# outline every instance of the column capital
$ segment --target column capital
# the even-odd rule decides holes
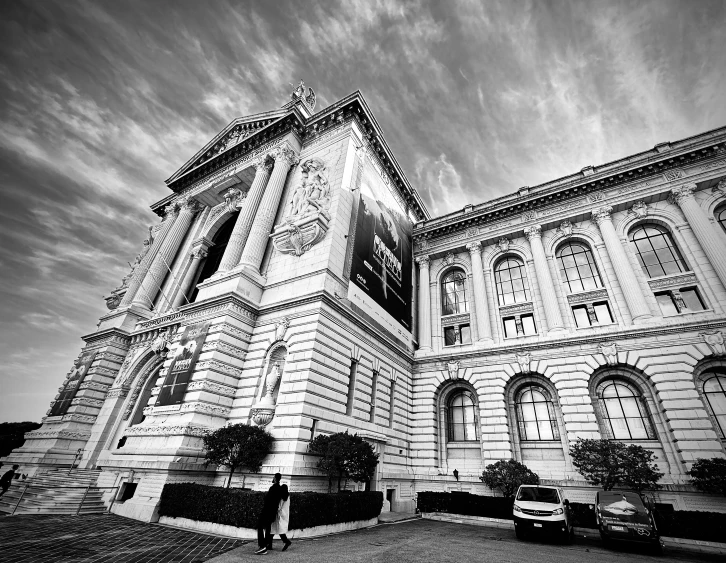
[[[611,221],[612,206],[609,205],[598,208],[592,210],[592,217],[598,226],[607,221]]]
[[[696,188],[697,187],[695,183],[688,183],[676,188],[672,189],[670,199],[675,203],[679,205],[686,199],[693,198],[693,194]]]
[[[190,196],[185,196],[176,201],[180,211],[186,211],[194,214],[202,208],[201,204],[197,200]]]
[[[208,254],[208,249],[203,246],[199,246],[201,247],[194,248],[191,253],[191,257],[195,259],[201,259],[205,258]]]
[[[481,242],[479,241],[474,241],[467,244],[466,247],[472,255],[481,252]]]
[[[530,241],[534,239],[541,239],[541,229],[542,229],[541,225],[533,225],[524,229],[524,233],[526,237]]]
[[[171,219],[177,215],[179,209],[176,202],[169,204],[163,208],[163,221]]]
[[[424,255],[417,257],[415,260],[418,265],[423,268],[427,268],[429,267],[430,257],[429,255]]]
[[[257,158],[253,160],[251,164],[255,168],[258,173],[264,171],[270,171],[273,167],[275,161],[269,158],[267,154]]]
[[[285,143],[281,146],[274,149],[269,153],[276,163],[286,162],[291,167],[299,162],[299,158],[297,154],[289,145]]]

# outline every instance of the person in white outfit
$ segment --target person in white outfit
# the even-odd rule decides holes
[[[291,544],[291,542],[286,535],[288,530],[290,509],[290,497],[287,485],[281,485],[281,497],[276,518],[271,527],[270,534],[270,542],[267,549],[272,549],[272,541],[275,534],[278,534],[284,545],[281,551],[286,551]]]

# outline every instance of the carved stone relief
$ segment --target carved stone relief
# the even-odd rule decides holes
[[[715,331],[709,332],[700,333],[705,343],[709,346],[714,356],[722,356],[726,355],[726,347],[723,334],[719,331]]]
[[[520,373],[526,375],[531,373],[530,362],[531,364],[531,354],[528,352],[521,354],[516,352],[516,360],[518,364]]]
[[[449,379],[458,379],[459,377],[460,362],[457,360],[452,360],[448,362],[447,367],[448,375]]]
[[[603,343],[599,344],[598,348],[600,352],[605,358],[606,361],[609,366],[614,366],[618,364],[617,348],[617,344],[614,342],[610,342],[608,343]]]

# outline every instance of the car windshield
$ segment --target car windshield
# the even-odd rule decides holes
[[[556,489],[537,487],[521,487],[517,496],[517,500],[532,502],[539,502],[544,503],[559,504],[560,501],[558,493]]]

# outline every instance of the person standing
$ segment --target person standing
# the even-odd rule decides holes
[[[12,466],[12,469],[4,473],[0,479],[0,488],[3,490],[0,492],[0,496],[4,495],[9,488],[13,479],[15,474],[19,468],[19,465],[16,464]]]
[[[286,535],[288,530],[290,507],[290,497],[287,485],[281,485],[281,496],[276,519],[273,523],[271,529],[270,540],[268,544],[268,549],[272,549],[272,541],[274,537],[278,533],[284,545],[281,551],[286,551],[291,544],[291,542]]]
[[[281,496],[281,488],[279,484],[281,477],[281,473],[276,473],[273,478],[273,483],[266,494],[265,493],[263,508],[258,520],[257,526],[258,538],[258,550],[254,553],[259,555],[268,553],[268,546],[272,542],[270,534],[272,523],[275,521]]]

